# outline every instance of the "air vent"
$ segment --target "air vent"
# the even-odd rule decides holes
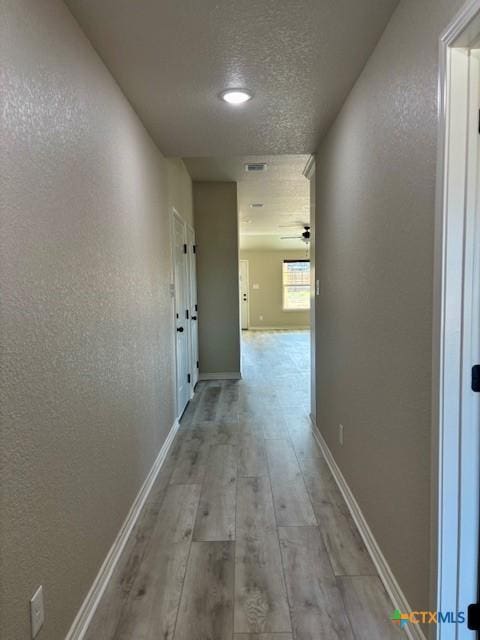
[[[252,203],[248,206],[250,206],[250,208],[261,208],[265,205],[262,203]]]
[[[266,171],[267,167],[267,163],[246,163],[245,166],[245,171],[248,172],[261,172]]]

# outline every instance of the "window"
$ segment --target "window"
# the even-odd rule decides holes
[[[283,310],[308,310],[310,307],[310,262],[307,260],[283,260],[282,280],[283,292]]]

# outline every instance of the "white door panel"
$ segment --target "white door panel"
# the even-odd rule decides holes
[[[249,265],[248,260],[240,260],[240,299],[241,321],[241,327],[244,331],[249,328]]]
[[[186,227],[184,222],[175,211],[173,217],[173,239],[175,306],[176,352],[177,411],[177,417],[181,416],[190,398],[189,365],[189,331],[187,315],[188,307],[188,279],[186,245]]]

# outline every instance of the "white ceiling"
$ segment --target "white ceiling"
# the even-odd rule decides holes
[[[164,154],[171,156],[225,156],[249,154],[312,153],[340,107],[380,36],[399,0],[65,0]],[[220,91],[231,86],[246,86],[255,93],[254,99],[241,107],[232,107],[220,101],[217,96]]]
[[[280,156],[250,156],[211,158],[185,158],[185,163],[193,179],[200,181],[237,181],[240,239],[240,249],[305,249],[305,244],[300,240],[281,240],[281,236],[300,236],[303,230],[303,225],[310,223],[310,212],[309,182],[302,174],[309,158],[309,155],[284,155]],[[244,166],[249,162],[267,162],[267,171],[259,173],[247,173]],[[260,203],[264,206],[260,208],[249,207],[253,203]],[[280,228],[280,225],[294,225],[290,228]]]

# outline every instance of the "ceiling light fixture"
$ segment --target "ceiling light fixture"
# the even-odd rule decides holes
[[[224,101],[230,104],[235,105],[239,105],[244,103],[252,99],[253,95],[251,92],[245,89],[227,89],[220,94],[220,98]]]

